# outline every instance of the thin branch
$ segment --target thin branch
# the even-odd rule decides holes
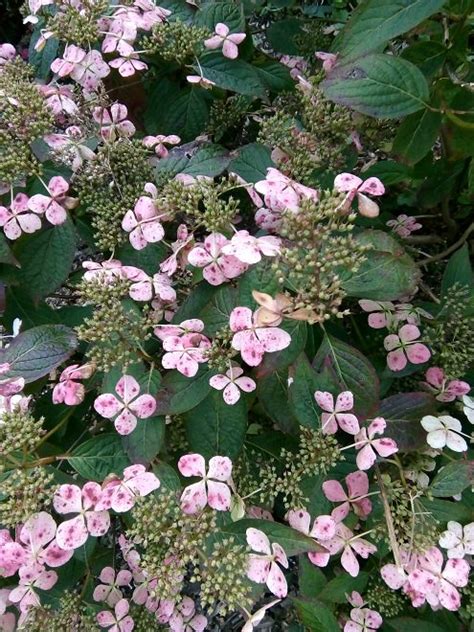
[[[474,221],[464,232],[463,234],[457,241],[444,251],[435,255],[422,260],[416,263],[419,266],[424,266],[434,262],[439,261],[443,259],[448,256],[462,246],[466,242],[470,235],[474,230]]]

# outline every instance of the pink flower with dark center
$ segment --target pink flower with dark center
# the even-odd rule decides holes
[[[260,530],[253,528],[247,528],[246,533],[247,542],[254,553],[249,554],[249,563],[247,571],[247,575],[250,580],[260,584],[265,583],[270,591],[276,596],[280,598],[286,597],[288,590],[286,578],[279,565],[288,568],[288,560],[285,552],[281,546],[277,543],[271,543],[266,534]]]
[[[122,228],[129,233],[130,242],[136,250],[140,250],[146,247],[150,243],[156,243],[162,240],[165,234],[161,221],[166,218],[166,214],[160,214],[157,209],[154,198],[146,196],[141,196],[135,204],[133,211],[129,210],[125,215],[122,222]],[[153,193],[155,189],[154,185],[150,185],[148,190]]]
[[[101,611],[96,615],[96,619],[101,628],[108,628],[108,632],[132,632],[134,625],[133,618],[128,614],[129,610],[129,603],[126,599],[122,599],[116,603],[114,609],[114,613],[107,611]]]
[[[387,360],[388,367],[393,371],[399,371],[404,369],[409,361],[413,364],[421,364],[428,361],[431,356],[431,353],[427,346],[417,341],[421,334],[418,326],[407,324],[402,326],[397,334],[389,334],[384,340],[384,348],[388,351]]]
[[[375,439],[376,435],[382,435],[386,428],[386,421],[381,417],[376,417],[367,428],[363,427],[355,437],[355,446],[358,451],[356,461],[357,465],[360,470],[366,470],[370,469],[377,459],[377,455],[386,458],[397,452],[398,448],[396,442],[392,439],[385,437]]]
[[[137,130],[131,121],[127,120],[128,111],[126,106],[119,103],[114,103],[109,110],[102,107],[95,107],[93,110],[93,117],[100,127],[100,133],[103,139],[113,141],[118,137],[130,137],[134,135]]]
[[[110,518],[107,511],[97,511],[95,507],[100,499],[102,494],[101,486],[94,482],[88,482],[81,488],[76,485],[65,484],[60,486],[53,498],[53,505],[57,513],[62,514],[78,513],[78,515],[62,523],[58,527],[56,537],[59,546],[67,551],[78,548],[84,544],[90,535],[97,537],[103,536],[108,531],[110,524]]]
[[[64,550],[59,544],[57,538],[57,526],[51,515],[45,512],[38,512],[29,517],[20,530],[19,538],[23,546],[26,555],[25,564],[34,564],[47,565],[54,568],[64,565],[71,559],[73,552],[68,550]]]
[[[94,366],[90,364],[82,365],[74,364],[63,370],[61,374],[59,383],[54,386],[52,400],[54,404],[65,403],[66,405],[73,406],[80,404],[84,400],[85,392],[85,386],[77,381],[89,378],[94,371]]]
[[[241,262],[236,256],[223,254],[223,248],[231,242],[223,235],[219,233],[212,233],[206,237],[203,244],[196,244],[192,250],[188,253],[188,262],[192,265],[203,269],[203,276],[210,284],[216,286],[228,281],[239,276],[247,270],[247,264]]]
[[[401,237],[404,238],[408,237],[412,232],[422,229],[422,224],[417,222],[416,218],[408,216],[405,214],[400,214],[396,219],[387,221],[386,225],[392,228],[393,231]]]
[[[53,571],[47,571],[44,567],[39,564],[35,564],[22,567],[19,571],[19,585],[10,592],[9,597],[10,601],[16,604],[21,612],[25,613],[31,608],[40,607],[40,599],[36,589],[45,590],[51,589],[56,583],[58,579],[57,573]]]
[[[180,336],[167,336],[163,341],[163,348],[166,352],[162,359],[162,366],[167,369],[176,369],[182,374],[187,377],[194,377],[199,370],[199,364],[207,362],[208,358],[208,350],[211,344],[207,337],[199,333],[190,333]]]
[[[470,385],[466,382],[459,380],[448,380],[443,370],[438,367],[430,367],[427,371],[425,375],[426,382],[424,384],[430,391],[434,393],[437,400],[443,402],[452,402],[457,398],[461,398],[465,395],[468,394],[471,389]]]
[[[219,390],[223,390],[223,397],[226,404],[233,405],[239,401],[240,397],[240,390],[248,393],[254,391],[256,388],[256,384],[254,380],[243,375],[243,370],[237,366],[233,366],[225,374],[218,374],[210,378],[209,383],[211,387]]]
[[[337,175],[334,181],[334,188],[338,191],[343,192],[347,192],[346,201],[347,207],[349,208],[353,200],[357,195],[358,207],[360,214],[366,217],[373,218],[379,216],[379,206],[365,194],[376,196],[380,196],[385,193],[385,189],[382,183],[378,178],[372,177],[364,181],[360,178],[354,175],[347,173]]]
[[[215,35],[205,40],[204,42],[205,48],[213,50],[222,47],[222,52],[224,56],[230,59],[236,59],[238,56],[238,45],[243,42],[246,37],[246,33],[234,33],[230,34],[230,30],[228,26],[223,23],[217,23],[215,27]]]
[[[369,493],[369,480],[367,474],[362,471],[355,471],[346,476],[345,480],[348,492],[346,492],[340,482],[336,480],[325,481],[322,485],[323,492],[327,499],[333,502],[343,503],[333,510],[332,514],[335,520],[339,522],[345,519],[352,509],[357,516],[363,519],[367,518],[372,510],[372,503],[368,497]]]
[[[32,196],[28,202],[28,208],[38,214],[44,214],[50,223],[54,225],[59,225],[65,222],[67,218],[67,214],[65,208],[72,208],[76,201],[65,195],[69,189],[69,185],[63,177],[59,176],[55,176],[50,179],[47,187],[49,195],[37,194]]]
[[[311,515],[306,511],[301,509],[299,510],[292,510],[288,512],[287,519],[291,527],[314,539],[320,547],[320,551],[312,551],[308,552],[308,557],[312,563],[319,567],[325,567],[329,560],[330,554],[324,547],[324,542],[334,537],[336,533],[336,522],[331,516],[325,515],[318,516],[314,521],[311,529]]]
[[[178,468],[181,474],[186,477],[200,477],[202,480],[185,488],[181,496],[181,507],[184,513],[189,514],[196,513],[202,510],[207,504],[212,508],[218,511],[229,511],[231,499],[231,490],[226,483],[231,479],[232,471],[232,462],[228,457],[218,456],[212,457],[209,461],[209,467],[206,474],[205,458],[198,454],[188,454],[181,457],[178,462]]]
[[[221,251],[224,255],[234,255],[238,260],[244,264],[255,264],[262,260],[262,255],[272,257],[278,255],[281,247],[281,241],[278,237],[270,236],[255,237],[251,235],[245,230],[241,230],[234,234],[229,243],[222,246]]]
[[[359,300],[359,305],[365,312],[369,312],[368,323],[371,328],[378,329],[390,327],[396,322],[396,318],[394,314],[395,306],[392,302],[367,300]]]
[[[352,410],[354,404],[353,395],[350,391],[345,391],[339,394],[335,404],[333,395],[328,392],[316,391],[314,395],[316,401],[319,407],[324,411],[321,416],[321,425],[323,434],[335,434],[339,428],[345,432],[354,435],[358,433],[360,429],[358,420],[356,416],[348,411]]]
[[[128,467],[123,470],[123,479],[115,478],[103,484],[102,489],[102,494],[96,506],[96,510],[107,510],[112,509],[118,513],[128,512],[134,505],[138,497],[144,497],[160,487],[160,480],[151,472],[147,472],[145,466],[137,464]]]
[[[166,158],[169,153],[168,149],[165,145],[178,145],[181,141],[180,137],[176,135],[158,135],[156,136],[145,136],[143,140],[144,146],[150,149],[153,149],[158,158]]]
[[[114,424],[116,429],[119,434],[126,435],[130,434],[135,428],[137,424],[137,418],[141,419],[145,419],[152,416],[155,412],[156,408],[156,400],[152,395],[148,394],[139,395],[140,391],[140,386],[134,377],[127,375],[123,375],[116,384],[115,389],[118,397],[111,393],[106,393],[98,396],[94,402],[94,408],[100,415],[106,418],[115,418]]]
[[[265,180],[260,181],[255,184],[255,191],[264,195],[265,205],[274,211],[282,211],[287,209],[293,212],[297,212],[303,199],[311,199],[316,201],[318,198],[318,192],[314,189],[302,185],[287,177],[278,170],[274,168],[268,168]]]
[[[171,632],[203,632],[207,625],[207,618],[201,614],[196,614],[196,610],[194,602],[190,597],[185,596],[179,604],[175,608],[173,613],[168,622]]]
[[[15,197],[9,208],[0,205],[0,227],[2,227],[7,238],[14,240],[20,237],[22,233],[26,233],[30,234],[35,232],[41,228],[41,220],[36,212],[32,212],[28,205],[29,197],[25,194],[19,192]]]
[[[111,567],[104,567],[99,575],[99,579],[102,583],[96,586],[93,593],[93,599],[98,602],[106,602],[110,607],[114,607],[123,597],[120,587],[130,585],[132,580],[132,573],[127,570],[121,570],[116,574],[115,570]]]
[[[343,632],[373,632],[381,627],[383,620],[381,616],[377,611],[366,608],[355,608],[351,610],[350,615],[351,619],[345,623]]]
[[[360,566],[356,554],[365,559],[377,551],[377,547],[366,540],[362,539],[360,535],[354,535],[351,530],[346,527],[341,521],[336,526],[336,532],[333,538],[324,542],[325,547],[333,556],[342,550],[341,563],[342,567],[354,578],[359,574]]]
[[[276,327],[259,327],[255,321],[255,316],[249,308],[245,307],[237,307],[231,312],[229,322],[230,328],[234,335],[232,339],[232,347],[241,353],[242,359],[250,366],[258,366],[261,362],[265,352],[273,352],[282,350],[289,346],[291,342],[291,337],[287,332],[280,328]]]

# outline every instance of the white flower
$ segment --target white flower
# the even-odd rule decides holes
[[[462,434],[462,426],[460,421],[450,416],[446,415],[438,417],[429,415],[422,418],[421,423],[423,427],[427,432],[427,442],[432,448],[439,449],[447,447],[456,452],[465,452],[468,448],[466,441],[460,436]]]
[[[462,401],[464,405],[463,407],[463,411],[469,421],[469,422],[474,424],[474,397],[468,396],[469,395],[465,395],[462,397]]]
[[[470,523],[463,528],[461,524],[455,521],[450,521],[447,523],[448,529],[441,534],[439,540],[439,545],[447,550],[447,554],[448,558],[464,558],[465,555],[470,555],[474,554],[474,522]]]

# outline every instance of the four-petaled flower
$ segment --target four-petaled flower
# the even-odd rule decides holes
[[[250,580],[260,584],[265,583],[270,591],[276,596],[280,598],[286,597],[288,590],[288,586],[285,576],[278,563],[285,568],[288,568],[288,560],[285,552],[281,546],[275,542],[271,544],[266,534],[260,530],[253,528],[246,529],[246,539],[248,544],[254,553],[249,554],[249,563],[247,571],[247,575]]]
[[[135,133],[136,129],[132,122],[127,119],[128,111],[126,106],[120,103],[116,103],[111,106],[110,110],[102,107],[95,107],[93,110],[93,117],[100,127],[100,133],[103,139],[113,141],[118,137],[132,137]]]
[[[341,560],[341,565],[352,577],[356,577],[359,573],[360,567],[356,554],[364,559],[368,558],[370,554],[374,554],[377,550],[376,546],[362,538],[358,535],[354,535],[351,530],[339,521],[336,526],[336,532],[333,538],[324,542],[325,548],[333,555],[342,551]]]
[[[318,198],[318,192],[314,189],[307,187],[296,182],[283,174],[278,170],[274,168],[268,168],[265,180],[258,181],[255,185],[255,191],[264,195],[265,205],[274,211],[283,211],[287,209],[293,212],[297,212],[303,199],[311,199],[316,201]]]
[[[369,491],[369,479],[366,473],[362,471],[358,471],[348,474],[345,478],[347,493],[340,482],[336,480],[331,480],[325,481],[322,485],[323,492],[327,499],[333,502],[343,503],[333,510],[332,515],[336,521],[343,521],[347,516],[351,508],[358,517],[365,519],[369,515],[372,510],[372,503],[368,497]]]
[[[30,234],[35,232],[41,228],[41,220],[37,213],[31,210],[28,205],[29,198],[26,194],[20,193],[16,195],[9,208],[0,205],[0,227],[2,227],[7,238],[14,240],[20,237],[22,233],[26,233]]]
[[[163,355],[162,362],[163,367],[167,369],[177,369],[179,372],[187,377],[194,377],[198,371],[200,363],[205,363],[208,359],[208,350],[211,344],[207,337],[200,333],[189,333],[179,336],[168,335],[163,341],[163,349],[167,352]]]
[[[324,411],[321,416],[322,433],[327,434],[335,434],[339,428],[349,434],[354,435],[358,433],[360,429],[358,420],[356,416],[348,412],[354,407],[353,394],[349,391],[341,392],[337,397],[335,405],[333,395],[328,392],[316,391],[314,397],[320,408]]]
[[[456,452],[465,452],[468,448],[466,441],[462,438],[462,423],[457,419],[448,415],[442,415],[438,417],[430,415],[426,415],[421,420],[421,424],[428,434],[427,437],[427,442],[430,447],[441,450],[446,447]]]
[[[379,205],[365,195],[382,196],[385,192],[385,188],[381,181],[375,177],[371,177],[364,181],[360,178],[350,173],[344,173],[337,175],[334,181],[334,188],[338,191],[343,192],[347,192],[346,203],[349,207],[353,199],[357,196],[358,206],[360,214],[366,217],[373,218],[379,216]]]
[[[71,208],[74,204],[74,200],[66,195],[69,188],[68,182],[62,176],[55,176],[50,179],[47,187],[49,195],[37,194],[32,196],[28,202],[28,208],[38,214],[44,214],[50,223],[54,225],[59,225],[65,222],[67,218],[67,214],[64,206]]]
[[[389,327],[396,322],[396,318],[394,314],[395,306],[392,302],[386,301],[376,301],[363,299],[358,302],[360,306],[364,311],[369,313],[368,319],[368,323],[371,328],[378,329]]]
[[[140,391],[140,386],[134,377],[127,375],[123,375],[116,384],[115,390],[119,397],[118,399],[113,393],[107,393],[99,395],[94,402],[94,408],[100,415],[106,418],[111,418],[115,417],[114,425],[119,434],[126,435],[132,433],[137,424],[137,418],[141,419],[145,419],[153,415],[156,409],[156,400],[152,395],[148,394],[139,395]]]
[[[114,613],[107,611],[101,611],[96,615],[96,619],[101,628],[108,628],[108,632],[131,632],[134,627],[134,622],[132,617],[128,615],[129,609],[129,602],[125,599],[121,599],[115,604]]]
[[[447,555],[449,559],[458,558],[463,558],[467,555],[474,555],[474,521],[464,526],[455,521],[449,521],[447,524],[448,529],[440,534],[439,545],[443,548],[447,549]]]
[[[10,592],[9,597],[10,601],[17,604],[21,612],[25,613],[31,608],[40,607],[40,598],[35,589],[46,590],[51,589],[56,583],[58,579],[58,574],[54,571],[47,571],[44,567],[39,564],[34,564],[22,567],[19,571],[19,585]]]
[[[23,563],[32,564],[36,563],[49,566],[55,568],[63,565],[71,559],[73,552],[65,550],[59,546],[57,539],[57,526],[51,515],[43,511],[31,515],[21,528],[19,539],[23,546],[25,556],[19,556]]]
[[[228,254],[223,254],[223,248],[230,242],[225,236],[219,233],[212,233],[205,238],[204,243],[195,245],[188,255],[188,262],[195,267],[203,268],[203,277],[212,285],[216,286],[221,284],[242,274],[247,268],[247,264],[243,263],[238,257]]]
[[[317,516],[311,528],[311,517],[309,513],[302,509],[298,510],[292,510],[288,512],[287,517],[290,526],[295,529],[314,539],[319,546],[320,550],[308,552],[308,557],[313,564],[319,567],[325,567],[328,563],[330,556],[329,551],[324,548],[324,542],[334,537],[336,532],[336,523],[332,516],[326,515]]]
[[[222,47],[222,52],[224,56],[230,59],[236,59],[238,56],[238,46],[246,37],[246,33],[230,33],[229,27],[223,23],[217,23],[215,27],[215,35],[205,40],[204,42],[205,48],[213,50]]]
[[[416,218],[409,216],[405,214],[399,214],[396,219],[393,219],[386,222],[386,225],[392,228],[393,231],[401,237],[404,238],[408,237],[412,232],[422,229],[422,223],[417,222]]]
[[[146,247],[149,243],[155,243],[161,241],[165,234],[161,221],[165,217],[158,213],[153,197],[145,196],[141,196],[136,202],[133,210],[128,210],[125,215],[122,221],[122,228],[129,233],[129,239],[134,249],[141,250]],[[150,183],[145,184],[145,190],[153,196],[156,192],[156,187]]]
[[[132,580],[132,573],[127,570],[121,570],[116,574],[114,569],[111,567],[104,567],[99,575],[99,579],[102,583],[96,586],[93,593],[93,600],[100,602],[106,602],[110,607],[114,607],[123,597],[120,587],[123,586],[129,586]]]
[[[53,387],[52,400],[54,404],[64,403],[69,406],[74,406],[79,404],[83,401],[85,394],[85,389],[84,385],[77,381],[85,379],[90,377],[94,371],[94,366],[91,364],[82,365],[74,364],[63,370],[60,376],[60,382]]]
[[[207,618],[201,614],[197,614],[194,601],[189,597],[185,596],[179,604],[175,608],[168,622],[171,632],[202,632],[205,630],[207,623]]]
[[[425,374],[426,383],[423,384],[430,390],[435,393],[435,397],[438,401],[445,402],[451,402],[469,393],[471,388],[468,383],[460,380],[448,380],[443,370],[438,367],[430,367]]]
[[[375,438],[378,435],[382,435],[386,428],[386,421],[381,417],[376,417],[367,428],[362,428],[355,438],[355,447],[359,451],[356,458],[357,467],[361,470],[368,470],[375,462],[378,455],[385,458],[397,452],[398,448],[396,442],[392,439],[387,437]]]
[[[351,620],[346,622],[343,632],[372,632],[380,628],[383,622],[381,615],[376,611],[366,608],[355,608],[351,610],[350,614]]]
[[[281,241],[278,237],[272,236],[266,236],[258,237],[252,236],[247,230],[240,230],[234,234],[229,242],[221,248],[221,252],[227,255],[233,255],[241,262],[245,264],[254,264],[260,262],[263,255],[272,257],[280,253]]]
[[[232,366],[225,374],[218,374],[210,378],[209,383],[212,387],[218,390],[223,390],[223,398],[226,404],[233,405],[240,399],[240,390],[247,392],[253,392],[256,388],[256,384],[254,380],[243,375],[243,369],[237,366]]]
[[[181,141],[180,137],[176,135],[158,135],[156,136],[148,136],[144,137],[143,142],[144,146],[150,149],[153,149],[156,155],[160,158],[167,158],[169,151],[165,145],[178,145]]]
[[[215,456],[210,459],[207,474],[204,456],[197,454],[188,454],[181,457],[178,462],[178,468],[181,474],[186,477],[199,477],[203,480],[186,487],[181,496],[181,506],[184,513],[190,514],[200,512],[207,504],[212,508],[219,511],[229,511],[231,500],[231,491],[226,482],[231,479],[232,471],[232,461],[227,457]]]
[[[123,478],[114,477],[107,480],[103,484],[101,497],[96,506],[96,510],[107,510],[112,509],[118,513],[129,511],[134,505],[137,497],[144,497],[160,487],[160,482],[154,473],[146,471],[145,465],[137,464],[126,467],[123,472]]]
[[[390,334],[384,338],[384,348],[388,351],[387,360],[388,367],[393,371],[398,371],[402,370],[406,367],[408,360],[414,364],[421,364],[428,361],[431,356],[431,352],[426,345],[416,341],[421,335],[420,331],[416,325],[407,324],[402,326],[398,334]]]

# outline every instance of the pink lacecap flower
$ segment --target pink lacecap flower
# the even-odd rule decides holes
[[[324,411],[321,416],[322,433],[327,434],[335,434],[339,428],[345,432],[354,435],[358,433],[360,429],[358,420],[356,416],[348,412],[354,407],[353,394],[349,391],[345,391],[339,394],[335,404],[333,395],[328,392],[316,391],[314,397],[320,408]]]
[[[324,547],[324,542],[334,537],[336,533],[336,522],[331,516],[325,515],[318,516],[314,521],[311,529],[311,516],[307,511],[300,509],[289,511],[287,517],[290,526],[295,529],[314,539],[320,547],[320,551],[312,551],[308,552],[308,557],[312,563],[319,567],[325,567],[329,560],[330,554]]]
[[[273,236],[269,236],[255,237],[251,235],[245,230],[241,230],[234,234],[230,242],[222,246],[221,252],[226,255],[233,255],[241,262],[245,264],[254,264],[260,262],[263,255],[272,257],[280,253],[281,243],[280,238]]]
[[[161,221],[167,218],[167,214],[159,214],[153,197],[145,196],[141,196],[136,202],[133,210],[127,211],[122,222],[122,228],[129,233],[130,242],[136,250],[140,250],[146,247],[150,243],[155,243],[161,241],[165,234]],[[156,187],[150,183],[145,188],[153,195],[156,191]]]
[[[115,52],[119,48],[123,50],[126,44],[131,45],[135,40],[137,36],[137,24],[131,20],[122,19],[117,10],[113,19],[104,21],[103,27],[107,30],[107,34],[102,43],[102,52],[107,53]]]
[[[178,145],[181,141],[180,137],[176,135],[158,135],[156,136],[145,136],[143,140],[143,144],[149,149],[153,149],[156,155],[160,158],[167,158],[169,151],[165,145]]]
[[[163,340],[163,348],[166,352],[162,359],[162,366],[167,369],[176,369],[182,374],[187,377],[194,377],[199,370],[199,364],[207,362],[208,358],[207,354],[211,344],[208,338],[197,331],[191,331],[191,332],[178,335],[167,335]]]
[[[383,622],[381,615],[377,611],[366,608],[355,608],[351,610],[350,615],[351,619],[345,623],[343,632],[372,632],[380,628]]]
[[[165,273],[169,276],[171,276],[175,273],[177,269],[185,269],[187,262],[187,257],[188,253],[192,247],[192,242],[194,238],[192,232],[190,235],[185,224],[181,224],[178,228],[177,233],[177,240],[171,244],[173,254],[162,262],[160,265],[161,272]]]
[[[422,224],[417,222],[415,218],[408,216],[405,214],[401,214],[394,220],[390,220],[386,222],[386,225],[392,228],[393,231],[403,238],[407,237],[413,232],[422,229]]]
[[[9,597],[10,601],[16,604],[22,613],[26,613],[29,609],[40,605],[40,599],[36,589],[45,590],[49,590],[56,584],[58,577],[56,571],[47,571],[44,567],[39,564],[33,564],[29,566],[23,566],[19,571],[19,585],[10,592]]]
[[[447,555],[449,559],[461,559],[468,555],[474,555],[474,522],[469,523],[463,527],[459,522],[453,521],[449,521],[447,524],[447,530],[441,533],[439,540],[439,545],[443,548],[447,550]]]
[[[224,247],[231,243],[225,236],[219,233],[212,233],[205,238],[204,244],[197,244],[188,252],[188,262],[192,265],[203,269],[203,276],[210,284],[216,286],[228,281],[241,275],[248,268],[247,264],[242,262],[237,256],[223,253]]]
[[[202,632],[205,630],[207,623],[207,618],[201,614],[196,614],[196,610],[194,602],[190,597],[184,596],[179,605],[175,607],[174,611],[169,620],[169,627],[172,632]]]
[[[12,44],[6,43],[2,43],[4,44],[0,44],[0,72],[1,70],[1,66],[15,58],[16,54],[16,49]]]
[[[263,195],[266,206],[274,211],[282,211],[287,209],[293,212],[297,212],[302,199],[318,200],[318,191],[300,184],[289,178],[274,168],[268,168],[265,180],[260,181],[255,184],[255,190]]]
[[[223,390],[223,397],[225,402],[229,405],[234,405],[240,398],[240,390],[248,393],[254,391],[256,388],[256,384],[254,380],[243,375],[243,370],[237,366],[233,366],[225,374],[218,374],[210,378],[209,383],[212,387],[218,390]]]
[[[51,515],[45,512],[41,512],[31,515],[20,530],[19,539],[23,546],[26,558],[21,563],[47,565],[54,568],[64,565],[71,559],[73,552],[62,548],[57,541],[57,526]]]
[[[249,554],[249,564],[247,572],[247,576],[253,581],[260,584],[265,583],[270,591],[277,597],[282,598],[286,596],[288,591],[288,586],[285,576],[278,563],[285,568],[288,568],[288,560],[285,552],[281,546],[277,543],[270,544],[270,541],[266,534],[260,530],[253,528],[247,528],[246,533],[247,542],[254,553]]]
[[[158,325],[154,330],[155,335],[161,340],[164,341],[168,336],[181,337],[191,333],[201,333],[204,329],[204,322],[199,319],[187,319],[178,324]]]
[[[337,54],[330,53],[321,51],[317,51],[315,54],[316,58],[323,62],[322,66],[324,71],[328,73],[333,69],[337,62]]]
[[[67,45],[63,53],[63,57],[54,59],[51,65],[51,71],[55,73],[62,78],[71,74],[74,69],[75,69],[76,65],[83,61],[86,56],[86,51],[79,47],[74,45]]]
[[[438,367],[430,367],[427,371],[425,375],[426,382],[422,384],[434,393],[437,400],[443,402],[451,402],[469,393],[471,388],[468,383],[460,380],[448,380],[445,375],[444,371]]]
[[[387,365],[393,371],[399,371],[404,369],[409,361],[414,364],[421,364],[428,361],[431,356],[431,353],[427,346],[417,341],[421,334],[418,326],[407,324],[402,326],[397,334],[389,334],[384,340],[384,348],[388,351],[387,358]]]
[[[246,33],[234,33],[230,34],[230,30],[228,26],[223,23],[217,23],[215,27],[215,35],[205,40],[204,42],[205,48],[213,50],[222,47],[222,52],[224,56],[230,59],[234,59],[238,57],[238,46],[246,37]]]
[[[156,400],[152,395],[148,394],[139,395],[140,391],[140,387],[134,376],[123,375],[116,384],[115,389],[118,397],[111,393],[106,393],[98,396],[94,402],[94,408],[101,415],[106,418],[111,418],[115,417],[114,425],[119,434],[126,435],[130,434],[135,428],[137,424],[137,418],[141,419],[145,419],[152,416],[156,409]]]
[[[181,474],[186,477],[200,477],[202,480],[185,488],[181,496],[181,505],[183,512],[188,514],[200,512],[207,504],[212,508],[219,511],[226,511],[230,509],[231,491],[226,483],[231,479],[232,471],[232,462],[228,457],[218,456],[212,457],[209,461],[209,467],[206,474],[205,459],[199,454],[188,454],[181,457],[178,462],[178,468]]]
[[[81,380],[89,378],[94,371],[94,365],[88,364],[81,366],[76,364],[68,367],[61,372],[59,383],[55,385],[53,389],[52,400],[54,404],[65,403],[66,405],[73,406],[80,404],[83,400],[85,395],[85,390],[84,385],[80,384],[77,380]]]
[[[65,208],[72,208],[74,201],[73,199],[65,195],[69,189],[69,185],[63,177],[59,176],[53,176],[48,183],[48,191],[49,195],[37,194],[32,196],[28,202],[28,208],[38,214],[44,214],[50,223],[54,225],[59,225],[65,222],[67,218],[67,214]]]
[[[48,134],[43,137],[44,141],[52,148],[60,152],[71,161],[72,170],[77,171],[83,165],[84,161],[92,160],[96,157],[94,151],[85,144],[81,129],[77,126],[70,126],[66,129],[64,134]]]
[[[385,189],[382,183],[378,178],[372,177],[364,181],[360,178],[354,175],[347,173],[337,175],[334,181],[334,188],[338,191],[347,192],[346,200],[349,206],[353,199],[357,196],[358,204],[358,208],[361,215],[371,218],[377,217],[379,213],[379,206],[365,194],[380,196],[385,193]]]
[[[78,513],[76,517],[67,520],[58,526],[56,537],[59,546],[66,550],[76,549],[84,544],[90,535],[97,537],[103,536],[108,531],[110,524],[110,517],[107,511],[97,511],[95,507],[100,499],[102,494],[101,486],[94,482],[87,482],[82,489],[76,485],[66,484],[60,486],[53,498],[53,505],[57,513],[62,514]]]
[[[45,98],[46,104],[51,110],[56,117],[63,114],[74,114],[78,111],[78,107],[74,100],[74,95],[70,86],[66,85],[55,85],[53,83],[38,86],[38,88]]]
[[[9,208],[0,205],[0,226],[2,227],[7,238],[14,240],[20,237],[22,233],[33,233],[41,228],[41,220],[36,212],[32,212],[28,205],[29,197],[25,194],[19,192],[15,197]]]
[[[117,574],[112,567],[104,567],[99,575],[99,579],[102,583],[96,586],[93,593],[93,600],[100,602],[106,602],[110,607],[114,607],[123,597],[120,587],[123,586],[129,586],[132,580],[132,573],[127,570],[120,570]]]
[[[121,599],[115,604],[114,613],[107,611],[101,611],[96,615],[96,619],[101,628],[108,628],[108,632],[132,632],[134,625],[133,618],[128,614],[129,610],[129,602],[125,599]]]
[[[389,327],[394,323],[396,319],[394,315],[395,306],[392,302],[384,301],[376,301],[363,299],[358,301],[360,306],[365,312],[369,312],[368,323],[371,328],[378,329]]]
[[[394,440],[386,437],[378,438],[374,438],[378,435],[382,435],[386,428],[386,421],[381,417],[376,417],[367,428],[363,427],[355,437],[355,446],[358,451],[356,461],[357,465],[360,470],[368,470],[375,462],[378,455],[385,458],[397,452],[398,448]]]
[[[166,303],[173,303],[176,299],[176,292],[172,286],[169,277],[161,273],[157,273],[151,277],[141,270],[135,276],[129,290],[129,294],[132,299],[136,301],[149,301],[153,298],[157,298]]]
[[[147,472],[145,466],[139,464],[126,467],[123,472],[123,478],[115,478],[103,484],[101,497],[96,505],[96,509],[101,510],[107,510],[112,509],[119,514],[130,510],[134,505],[137,497],[144,497],[160,487],[160,482],[156,475],[151,472]]]
[[[130,137],[134,135],[137,130],[131,121],[127,120],[128,111],[126,106],[120,103],[116,103],[111,106],[110,110],[102,107],[95,107],[93,110],[93,118],[100,126],[100,135],[106,140],[115,140],[117,136]]]
[[[265,352],[273,352],[282,350],[289,346],[291,342],[291,336],[281,328],[275,327],[259,327],[254,321],[254,316],[249,308],[245,307],[237,307],[231,312],[229,322],[230,328],[234,335],[231,343],[233,348],[240,352],[243,360],[250,366],[258,366],[261,362]]]
[[[336,532],[333,538],[324,542],[325,547],[333,556],[342,550],[341,564],[346,571],[354,578],[359,574],[360,566],[356,554],[365,559],[377,551],[377,547],[359,536],[352,533],[352,531],[341,522],[336,524]]]
[[[128,77],[134,75],[136,71],[145,70],[148,68],[147,64],[139,59],[138,54],[134,52],[133,47],[128,47],[131,49],[123,53],[119,50],[121,47],[120,45],[117,47],[122,56],[115,58],[109,62],[109,66],[118,70],[119,74],[123,77]]]
[[[336,521],[340,522],[346,518],[351,508],[357,516],[363,519],[367,518],[372,510],[372,503],[368,497],[369,491],[369,480],[367,474],[362,471],[355,471],[346,476],[345,480],[348,492],[346,492],[340,482],[336,480],[325,481],[322,486],[323,492],[327,499],[333,502],[343,503],[331,512]]]
[[[123,279],[134,280],[137,278],[141,278],[144,273],[139,269],[132,266],[124,266],[119,260],[111,259],[100,263],[92,261],[84,261],[82,265],[87,271],[84,274],[84,280],[88,282],[100,280],[101,282],[112,283],[117,279]]]

